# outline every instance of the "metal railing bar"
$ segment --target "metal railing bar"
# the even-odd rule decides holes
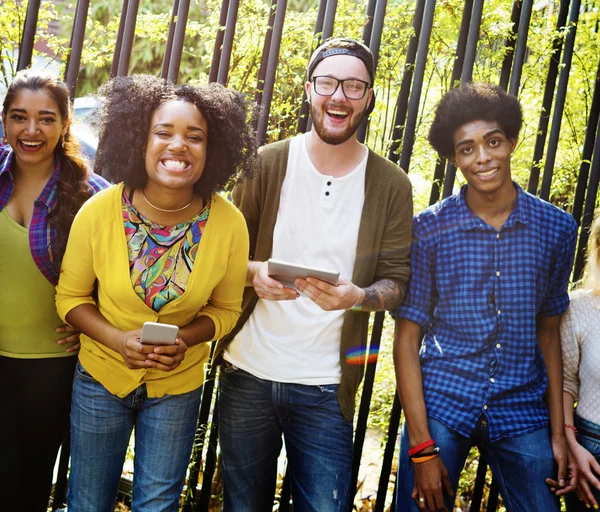
[[[268,124],[269,114],[273,93],[275,83],[277,66],[287,5],[287,0],[279,0],[277,3],[275,19],[273,29],[273,34],[269,53],[262,104],[262,108],[259,117],[257,127],[257,139],[260,145],[265,144]]]
[[[135,34],[135,29],[139,4],[139,0],[128,0],[128,5],[121,49],[117,73],[118,76],[126,76],[129,71],[129,67]]]
[[[365,44],[371,49],[374,57],[374,64],[375,76],[378,64],[379,52],[387,5],[387,0],[377,0],[376,2],[375,15],[373,19],[372,26],[370,37],[368,41],[365,40]],[[369,122],[368,118],[364,118],[357,132],[357,137],[360,142],[364,142]]]
[[[266,30],[260,66],[258,73],[255,97],[255,103],[260,106],[262,102],[264,84],[268,59],[271,43],[274,23],[277,3],[277,0],[272,0],[269,12],[267,32]],[[257,124],[258,119],[256,119]]]
[[[177,16],[177,12],[179,7],[179,0],[174,0],[169,28],[161,70],[161,78],[167,79],[171,57],[172,48],[175,29],[175,21]]]
[[[424,75],[426,65],[435,9],[435,0],[425,0],[424,14],[419,41],[412,87],[408,105],[407,120],[404,132],[404,137],[400,159],[400,166],[404,171],[408,172],[414,144],[415,138],[416,125]]]
[[[496,511],[498,506],[499,490],[497,483],[496,477],[493,477],[491,483],[488,495],[488,501],[486,509],[486,512],[492,512]]]
[[[370,45],[371,37],[372,32],[373,28],[374,19],[377,0],[368,0],[366,11],[365,19],[365,23],[363,29],[362,37],[362,41],[368,46]]]
[[[127,13],[129,2],[129,0],[123,0],[119,22],[113,57],[112,65],[111,66],[110,77],[113,78],[118,75],[118,70],[120,59],[121,50],[123,41],[123,37],[125,29],[125,25],[127,17]]]
[[[425,0],[416,0],[415,11],[412,25],[413,29],[413,33],[410,37],[408,45],[401,85],[395,108],[394,128],[392,134],[392,142],[388,154],[388,159],[397,164],[399,160],[400,141],[403,140],[404,129],[407,113],[412,80],[423,18],[425,4]],[[403,169],[407,172],[409,170]]]
[[[581,225],[578,250],[575,263],[575,275],[577,279],[582,275],[585,262],[585,253],[587,248],[589,237],[589,228],[593,220],[600,177],[600,119],[598,119],[596,130],[596,139],[593,151],[593,158],[590,170],[590,175],[588,187],[586,195],[585,204]],[[592,126],[587,128],[592,131]]]
[[[319,0],[319,3],[316,21],[314,30],[313,43],[310,49],[311,53],[320,44],[321,40],[320,36],[322,32],[324,23],[327,0]],[[297,133],[304,133],[307,131],[309,123],[309,106],[307,99],[306,91],[303,89],[302,102],[298,118]]]
[[[223,0],[221,6],[219,22],[219,28],[217,31],[209,75],[209,82],[216,82],[217,79],[222,52],[222,47],[225,33],[223,29],[225,26],[227,21],[229,6],[229,0]]]
[[[337,0],[328,0],[327,5],[325,11],[325,15],[323,23],[322,40],[325,41],[332,37],[336,11],[337,9]]]
[[[17,72],[30,66],[31,66],[34,42],[41,0],[30,0],[28,4],[21,41],[19,47],[19,55],[17,63]]]
[[[190,4],[190,0],[181,0],[178,7],[176,24],[167,78],[171,83],[177,83],[181,62],[185,38],[185,34],[188,18]]]
[[[519,89],[523,65],[524,63],[527,44],[528,33],[533,5],[533,0],[523,0],[519,22],[518,34],[513,65],[510,80],[509,93],[515,96],[518,96]]]
[[[477,46],[480,30],[483,11],[484,0],[475,0],[473,4],[468,33],[464,59],[461,75],[461,83],[464,84],[472,81],[472,76],[477,50]]]
[[[352,465],[349,495],[351,497],[349,511],[351,512],[356,491],[361,459],[366,433],[367,424],[373,390],[374,378],[377,365],[377,359],[376,361],[367,364],[363,382],[362,392],[354,438]],[[369,347],[380,347],[385,311],[380,311],[375,313],[370,343]]]
[[[478,512],[481,508],[481,503],[483,498],[483,494],[487,469],[488,465],[480,452],[473,493],[472,498],[471,504],[469,508],[469,512]]]
[[[578,176],[573,208],[573,216],[578,224],[580,224],[584,201],[585,192],[589,175],[590,164],[594,143],[595,131],[594,127],[597,125],[600,114],[600,60],[599,58],[598,66],[592,99],[590,106],[586,133],[581,156],[581,164]],[[576,270],[575,276],[579,276]]]
[[[196,498],[197,492],[197,483],[200,471],[205,440],[208,427],[208,421],[211,409],[216,399],[214,392],[216,373],[217,369],[214,363],[214,355],[216,343],[212,343],[209,358],[210,364],[206,372],[205,377],[196,431],[194,451],[192,456],[188,484],[189,494],[184,505],[184,512],[189,511]],[[203,478],[202,487],[206,485],[211,486],[212,482]]]
[[[527,188],[528,192],[535,195],[537,191],[541,167],[541,162],[543,155],[550,117],[559,65],[563,44],[563,38],[556,35],[554,40],[548,70],[544,91],[541,110],[529,179]],[[561,0],[557,18],[556,29],[557,33],[565,25],[567,18],[570,0]]]
[[[600,178],[600,119],[596,128],[596,139],[593,154],[593,158],[591,166],[589,183],[586,196],[585,205],[581,226],[579,245],[580,250],[577,256],[577,267],[582,269],[584,262],[584,253],[588,243],[589,237],[589,228],[593,220],[598,189]]]
[[[397,439],[402,409],[397,393],[395,393],[389,421],[389,426],[380,475],[377,492],[376,502],[374,512],[384,512],[385,504],[390,477],[394,456],[396,451]]]
[[[71,49],[66,70],[65,80],[69,91],[69,95],[71,99],[75,99],[82,52],[85,34],[86,24],[89,8],[89,0],[78,0],[76,10],[72,32],[71,41]]]
[[[209,510],[209,504],[212,493],[212,482],[216,467],[217,451],[218,416],[218,401],[215,401],[213,412],[213,420],[210,429],[209,444],[207,452],[205,467],[203,478],[203,483],[198,501],[195,503],[194,510],[197,512],[203,512]],[[208,485],[203,485],[205,481]]]
[[[505,54],[502,65],[500,74],[499,85],[502,89],[507,90],[510,79],[516,41],[516,34],[518,27],[518,22],[520,18],[522,5],[522,0],[514,0],[514,1],[511,13],[511,34],[507,37],[505,45]]]
[[[230,61],[232,52],[239,5],[239,0],[230,0],[229,5],[226,24],[217,77],[217,82],[224,85],[227,84]]]
[[[559,141],[561,125],[564,108],[573,53],[580,8],[581,4],[581,0],[573,0],[570,12],[568,30],[565,41],[557,92],[552,120],[552,125],[549,138],[548,147],[541,187],[540,196],[543,199],[548,200],[550,193],[551,184]]]

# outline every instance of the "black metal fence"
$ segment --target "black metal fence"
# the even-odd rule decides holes
[[[560,0],[540,2],[535,7],[533,0],[514,0],[508,34],[495,43],[504,49],[497,76],[497,84],[517,95],[523,92],[522,73],[529,54],[528,41],[532,13],[541,6],[556,19],[556,30],[562,34],[551,41],[550,57],[538,73],[543,74],[538,126],[527,186],[528,191],[549,200],[558,155],[561,150],[560,138],[577,34],[582,30],[592,31],[598,37],[600,1]],[[408,172],[411,168],[418,123],[427,102],[424,87],[428,61],[433,57],[430,48],[436,12],[446,8],[444,2],[433,0],[418,0],[406,4],[414,10],[411,36],[399,59],[403,71],[396,98],[390,99],[393,110],[393,129],[387,156]],[[573,278],[581,275],[589,228],[596,205],[600,175],[600,51],[597,71],[587,77],[589,100],[586,105],[587,120],[579,153],[574,200],[567,202],[581,228]],[[202,473],[202,486],[189,485],[185,510],[208,510],[217,458],[216,415],[214,399],[215,372],[212,368],[207,374],[200,414],[197,446],[192,460],[190,482],[196,482]],[[258,141],[266,142],[287,8],[287,0],[272,0],[257,79],[256,100],[262,108],[256,126]],[[454,49],[449,86],[473,80],[474,67],[483,57],[477,52],[485,0],[465,0]],[[227,84],[237,27],[245,22],[238,19],[240,0],[222,0],[220,15],[221,29],[216,32],[209,80]],[[189,0],[174,0],[160,76],[177,82],[186,36],[186,25],[191,6]],[[140,0],[123,0],[110,76],[124,75],[129,72]],[[90,0],[77,0],[65,78],[73,97],[76,93]],[[396,396],[393,405],[381,468],[375,511],[383,511],[388,491],[402,407]],[[356,426],[352,480],[355,490],[362,455],[377,362],[367,365]],[[388,6],[387,0],[367,0],[362,39],[372,50],[378,62]],[[429,197],[430,204],[453,193],[456,169],[448,162],[439,159],[434,166]],[[31,64],[40,0],[29,0],[18,62],[19,70]],[[338,0],[320,0],[316,12],[313,41],[327,39],[334,33]],[[61,456],[58,482],[55,489],[54,509],[64,501],[69,453],[67,444]],[[487,464],[480,459],[470,510],[481,510]],[[376,313],[370,344],[379,347],[385,314]],[[279,511],[290,510],[290,486],[287,477],[283,484]],[[298,119],[298,133],[309,127],[308,106],[303,102]],[[497,487],[492,483],[487,500],[487,511],[496,510],[498,501]],[[366,122],[359,130],[361,141],[368,135],[369,127]],[[202,455],[206,441],[208,445],[204,461]],[[307,45],[306,58],[311,53]]]

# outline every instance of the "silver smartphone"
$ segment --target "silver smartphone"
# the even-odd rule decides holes
[[[151,322],[145,322],[143,325],[140,343],[155,345],[173,345],[177,339],[179,327],[175,325]]]
[[[302,265],[275,259],[268,259],[268,273],[270,277],[282,283],[286,287],[295,288],[294,282],[296,278],[300,278],[313,277],[329,283],[333,285],[337,285],[339,278],[339,273],[338,271]]]

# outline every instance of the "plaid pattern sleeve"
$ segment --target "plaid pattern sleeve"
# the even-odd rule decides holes
[[[470,436],[481,415],[486,415],[491,441],[528,433],[548,424],[548,414],[544,399],[547,383],[546,371],[536,333],[536,316],[558,315],[565,311],[569,302],[567,288],[575,246],[577,226],[569,214],[525,192],[515,184],[517,191],[516,207],[500,230],[494,229],[472,213],[465,201],[466,189],[421,213],[414,221],[414,239],[411,260],[413,271],[406,302],[392,314],[397,317],[406,318],[422,326],[424,333],[421,349],[421,363],[424,393],[428,414],[465,436]]]
[[[32,219],[29,228],[29,237],[31,254],[36,265],[49,282],[56,286],[59,275],[54,265],[54,256],[51,243],[56,235],[55,231],[47,222],[49,213],[56,203],[58,181],[60,176],[60,166],[57,159],[54,171],[37,200],[34,201],[34,207]],[[9,146],[2,146],[0,150],[0,210],[4,208],[12,194],[14,187],[11,171],[14,154]],[[87,179],[88,186],[92,195],[110,185],[105,179],[90,172]]]

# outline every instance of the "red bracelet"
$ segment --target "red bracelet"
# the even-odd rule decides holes
[[[409,455],[411,456],[421,451],[426,448],[435,444],[435,440],[431,439],[414,447],[408,450]]]
[[[564,427],[573,430],[577,435],[578,431],[578,430],[574,425],[570,424],[566,424],[565,422]]]

